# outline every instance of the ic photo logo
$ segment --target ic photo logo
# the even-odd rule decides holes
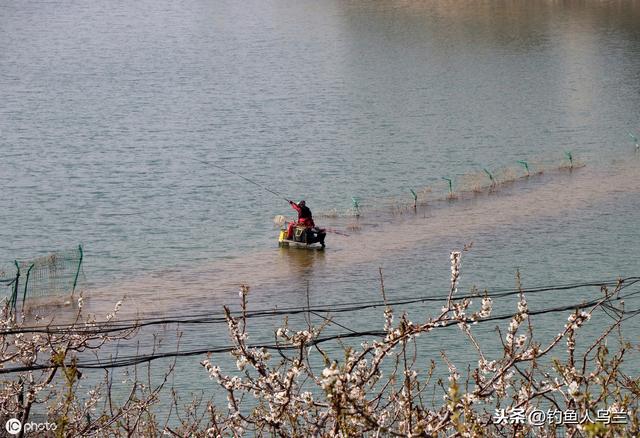
[[[11,418],[6,422],[5,427],[6,431],[11,435],[17,435],[24,429],[25,435],[31,432],[37,432],[54,431],[58,428],[56,423],[42,422],[30,422],[23,425],[20,420],[15,418]]]
[[[11,418],[6,422],[5,427],[7,431],[10,435],[15,435],[19,434],[22,429],[22,425],[21,421],[15,418]]]

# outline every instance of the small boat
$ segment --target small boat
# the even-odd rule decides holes
[[[294,226],[292,239],[288,239],[288,224],[285,224],[280,230],[278,241],[280,247],[292,247],[310,249],[324,249],[325,245],[324,241],[326,236],[326,230],[316,227],[311,228],[300,226]]]

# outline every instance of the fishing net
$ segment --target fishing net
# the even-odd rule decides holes
[[[55,252],[44,256],[29,260],[15,261],[16,274],[11,280],[0,284],[11,285],[10,303],[15,308],[20,300],[23,306],[28,302],[35,299],[62,298],[72,296],[85,279],[82,269],[83,251],[80,245],[74,249]]]
[[[481,167],[456,175],[439,177],[430,185],[424,186],[418,185],[406,188],[401,195],[397,195],[385,198],[370,197],[363,200],[357,197],[352,197],[352,207],[347,209],[318,211],[316,217],[325,219],[363,217],[370,213],[376,213],[382,211],[391,211],[392,215],[414,212],[414,207],[421,206],[440,201],[448,201],[464,198],[468,198],[483,192],[494,192],[511,183],[548,172],[555,172],[582,167],[584,163],[576,159],[571,152],[549,154],[525,160],[517,160],[513,163],[500,167]]]
[[[9,273],[11,269],[8,267],[0,267],[0,296],[5,297],[5,299],[10,300],[16,295],[17,289],[16,291],[17,278],[13,272]]]
[[[287,220],[285,216],[281,215],[276,215],[273,220],[274,225],[281,227],[284,225]]]

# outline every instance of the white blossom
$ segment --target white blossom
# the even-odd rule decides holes
[[[579,385],[577,382],[573,381],[568,385],[567,392],[570,396],[571,396],[575,398],[578,395],[579,391]]]

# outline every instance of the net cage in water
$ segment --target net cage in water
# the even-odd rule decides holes
[[[29,304],[51,304],[58,301],[63,302],[72,297],[84,282],[84,275],[82,270],[83,252],[82,246],[80,244],[77,248],[55,252],[34,259],[15,261],[13,268],[15,275],[9,274],[4,270],[4,276],[0,277],[0,286],[5,286],[9,288],[8,295],[10,304],[14,310],[19,306],[23,309]]]

